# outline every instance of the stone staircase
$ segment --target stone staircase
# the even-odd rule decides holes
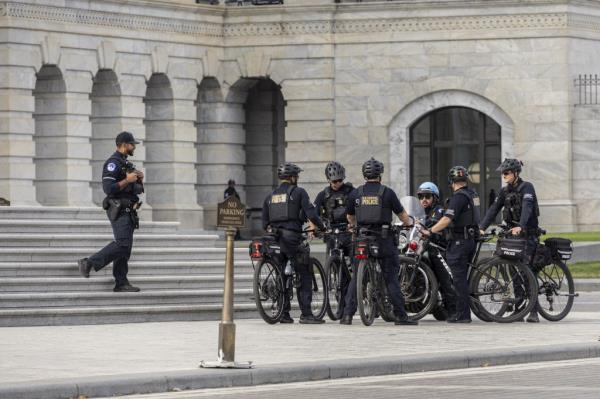
[[[111,265],[87,279],[79,275],[76,261],[95,252],[112,240],[112,230],[101,209],[92,208],[0,207],[0,326],[89,324],[186,320],[219,320],[221,315],[225,251],[223,243],[215,232],[178,233],[178,222],[146,222],[143,217],[139,229],[134,236],[134,246],[129,266],[129,281],[143,290],[138,293],[112,293],[113,283]],[[256,317],[252,296],[252,268],[246,248],[238,248],[235,255],[235,303],[236,317]]]

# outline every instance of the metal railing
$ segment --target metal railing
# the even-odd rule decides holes
[[[598,88],[600,80],[597,74],[591,75],[583,74],[585,75],[578,75],[578,77],[574,79],[574,85],[578,92],[578,101],[577,105],[598,105]]]

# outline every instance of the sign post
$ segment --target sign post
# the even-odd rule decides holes
[[[217,227],[226,227],[226,252],[224,282],[224,289],[222,315],[222,319],[219,326],[218,358],[215,362],[202,361],[199,367],[208,368],[252,368],[251,362],[235,362],[235,324],[233,320],[234,312],[233,305],[234,283],[234,238],[237,228],[245,227],[246,217],[246,208],[236,196],[230,196],[224,201],[218,204],[217,213]]]

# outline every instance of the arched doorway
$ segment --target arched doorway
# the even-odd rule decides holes
[[[410,170],[410,191],[413,195],[421,182],[432,181],[438,184],[444,198],[448,198],[450,191],[447,181],[448,170],[455,165],[463,165],[468,169],[470,176],[470,184],[479,194],[481,198],[482,212],[488,208],[490,200],[497,191],[501,181],[499,172],[495,170],[501,159],[501,126],[486,114],[475,109],[464,107],[445,107],[431,111],[416,121],[410,128],[409,132]]]

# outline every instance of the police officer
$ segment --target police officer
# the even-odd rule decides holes
[[[355,226],[382,233],[377,239],[381,256],[379,260],[382,268],[384,277],[393,306],[396,325],[418,325],[416,321],[409,320],[405,310],[404,298],[401,292],[398,279],[400,263],[398,249],[394,242],[393,234],[389,231],[393,221],[393,214],[396,214],[405,225],[411,225],[412,221],[402,206],[396,194],[392,189],[381,184],[381,176],[384,171],[384,164],[372,158],[363,164],[362,171],[366,183],[355,190],[348,197],[347,217],[350,227]],[[340,324],[352,324],[352,318],[357,308],[357,302],[356,295],[357,291],[356,272],[354,272],[345,299],[346,304]],[[357,266],[356,261],[353,266],[355,270]]]
[[[339,238],[339,243],[344,256],[352,256],[352,239],[351,235],[347,230],[348,221],[347,218],[347,208],[348,196],[354,189],[351,183],[344,182],[345,176],[345,169],[338,161],[332,161],[327,164],[325,170],[325,175],[329,183],[327,187],[318,194],[314,202],[315,207],[318,213],[331,229],[338,228],[341,232]],[[339,305],[342,309],[345,295],[349,281],[345,280],[347,274],[341,274],[344,281],[340,281],[341,288],[343,287]],[[331,240],[327,242],[327,254],[329,255],[332,243]]]
[[[468,282],[468,264],[471,260],[475,250],[475,239],[479,231],[478,226],[480,218],[479,211],[479,196],[468,187],[468,171],[462,166],[455,166],[448,172],[448,180],[453,193],[443,217],[428,231],[424,232],[426,236],[430,233],[439,233],[448,227],[448,245],[446,253],[446,258],[451,270],[456,294],[456,315],[446,320],[451,323],[471,323],[469,286]]]
[[[526,239],[526,251],[527,261],[531,264],[537,246],[539,242],[539,207],[533,183],[524,181],[520,176],[523,163],[517,159],[505,158],[497,170],[501,171],[503,180],[506,185],[500,189],[499,193],[494,202],[487,212],[480,226],[483,232],[493,221],[499,212],[503,210],[502,220],[510,228],[513,235],[523,235]],[[527,319],[528,322],[537,323],[539,319],[536,308],[534,308]]]
[[[309,263],[303,254],[302,241],[302,227],[307,218],[321,230],[326,229],[311,202],[307,193],[303,188],[297,186],[299,174],[302,170],[297,165],[286,162],[278,166],[278,177],[281,183],[272,193],[267,196],[263,204],[262,215],[262,222],[264,230],[276,232],[281,249],[280,263],[284,268],[289,259],[293,268],[300,277],[300,286],[298,290],[298,300],[301,311],[300,324],[317,324],[324,323],[324,320],[315,319],[311,309],[312,293],[312,277]],[[281,323],[294,323],[289,313],[291,306],[289,300],[291,293],[285,292],[284,312],[280,320]],[[282,273],[286,287],[287,274]]]
[[[83,258],[78,261],[79,270],[83,277],[89,278],[91,269],[98,271],[105,267],[109,263],[113,262],[113,275],[115,279],[114,292],[137,292],[141,290],[131,285],[127,279],[128,263],[132,249],[134,229],[138,228],[137,210],[141,204],[138,195],[143,192],[143,181],[144,175],[141,171],[135,170],[132,164],[127,160],[127,156],[133,156],[136,147],[139,143],[130,132],[122,132],[116,136],[117,149],[103,165],[103,190],[107,196],[103,202],[103,207],[107,212],[114,233],[114,240],[98,252],[88,258]]]
[[[455,318],[456,314],[456,295],[451,272],[439,249],[432,246],[428,248],[429,259],[433,270],[440,285],[444,306],[448,314],[448,318]],[[424,182],[419,187],[417,191],[417,196],[421,205],[424,209],[426,214],[425,227],[429,228],[436,224],[444,216],[444,209],[440,204],[440,195],[439,188],[432,182]],[[436,244],[443,247],[447,246],[446,240],[440,235],[435,235],[430,238]]]

